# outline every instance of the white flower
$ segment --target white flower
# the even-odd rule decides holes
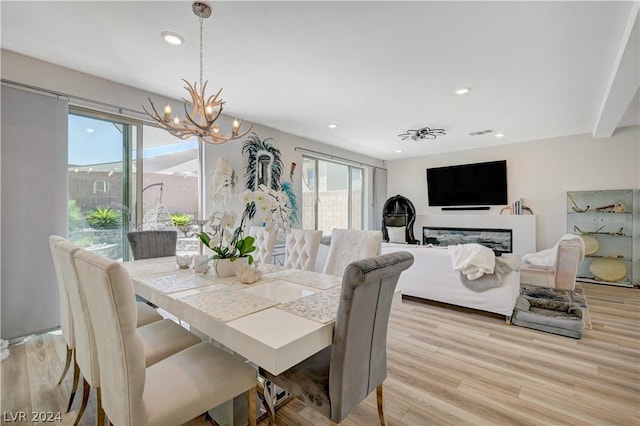
[[[220,222],[221,222],[221,226],[227,230],[231,230],[234,228],[237,216],[234,212],[225,212],[225,214],[221,217]]]
[[[253,192],[248,190],[241,192],[241,199],[244,205],[245,204],[246,205],[251,203],[254,202],[255,198]]]

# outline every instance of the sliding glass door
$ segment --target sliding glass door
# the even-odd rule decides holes
[[[302,224],[304,229],[315,229],[322,230],[324,235],[330,234],[333,228],[350,229],[362,229],[364,208],[363,197],[363,182],[364,170],[358,167],[311,157],[303,156],[303,177]]]
[[[96,114],[80,110],[71,109],[68,118],[68,236],[71,242],[113,259],[127,259],[128,245],[126,237],[134,212],[132,208],[132,182],[131,178],[135,164],[131,157],[138,138],[139,125],[105,115]]]

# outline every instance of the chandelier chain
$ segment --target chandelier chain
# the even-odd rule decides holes
[[[200,87],[204,86],[203,85],[203,60],[204,56],[203,49],[203,21],[204,19],[202,15],[199,16],[200,28],[200,43],[199,47],[200,53],[199,51],[200,57],[200,66],[199,73],[200,71],[199,77]]]

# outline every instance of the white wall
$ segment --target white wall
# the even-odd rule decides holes
[[[507,159],[509,202],[521,196],[526,206],[531,207],[537,218],[537,250],[552,246],[566,230],[567,191],[582,190],[640,188],[640,126],[617,129],[613,137],[594,140],[589,133],[465,151],[414,158],[387,161],[387,192],[389,196],[400,194],[412,199],[418,215],[455,214],[442,212],[439,208],[428,207],[426,189],[426,168],[441,166]],[[493,207],[486,214],[499,214],[501,207]],[[418,234],[421,226],[419,216],[415,226]],[[635,207],[637,219],[640,207],[636,201]],[[638,269],[637,252],[634,268]]]

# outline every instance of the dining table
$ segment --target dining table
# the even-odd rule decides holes
[[[197,273],[192,269],[179,269],[174,256],[122,262],[131,276],[136,294],[169,313],[219,344],[270,372],[277,375],[328,346],[332,343],[334,323],[337,315],[342,278],[312,271],[304,271],[271,264],[261,264],[257,267],[262,271],[262,277],[253,284],[243,284],[237,276],[217,277],[214,268],[205,273]]]

